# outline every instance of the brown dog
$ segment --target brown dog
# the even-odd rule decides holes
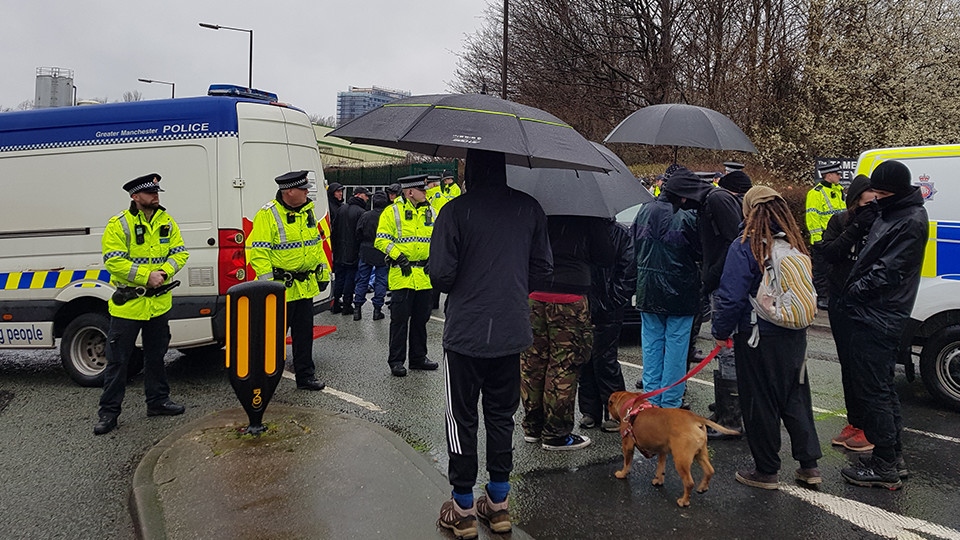
[[[638,400],[639,393],[620,391],[612,394],[607,404],[611,418],[621,422],[622,447],[624,460],[622,469],[615,473],[616,477],[622,479],[627,477],[633,460],[634,448],[638,449],[647,457],[657,454],[658,462],[652,485],[659,486],[664,484],[666,456],[671,453],[677,471],[683,483],[684,495],[676,501],[680,507],[690,506],[690,493],[694,483],[691,473],[692,462],[695,458],[703,469],[704,475],[697,489],[698,494],[707,491],[714,471],[708,457],[706,425],[724,434],[739,434],[687,410],[668,408],[644,408],[645,400]],[[632,421],[624,422],[623,416],[632,417]]]

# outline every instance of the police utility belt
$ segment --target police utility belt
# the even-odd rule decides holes
[[[278,268],[273,268],[273,279],[276,281],[282,281],[287,289],[288,288],[292,287],[294,281],[306,281],[314,277],[316,270],[312,271],[291,271]]]
[[[423,259],[425,260],[413,261],[409,261],[409,265],[412,267],[426,267],[429,263],[429,259]],[[387,257],[387,266],[399,267],[403,266],[395,260]]]
[[[154,288],[148,288],[141,286],[132,287],[118,286],[111,298],[115,305],[122,306],[128,301],[141,297],[155,297],[166,293],[177,287],[182,283],[178,279],[170,283]]]

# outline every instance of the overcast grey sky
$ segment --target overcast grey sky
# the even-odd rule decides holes
[[[199,22],[254,29],[253,87],[278,93],[280,99],[315,115],[330,116],[336,113],[336,93],[352,86],[381,86],[423,94],[447,92],[453,79],[457,58],[465,38],[481,25],[485,0],[168,0],[145,2],[136,0],[50,1],[0,0],[0,107],[11,108],[34,98],[36,67],[72,68],[79,98],[120,99],[125,91],[139,90],[145,99],[169,98],[170,86],[137,82],[138,77],[175,82],[177,97],[203,95],[213,82],[247,86],[249,35],[244,32],[200,28]]]

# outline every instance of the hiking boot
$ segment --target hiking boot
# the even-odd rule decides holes
[[[611,419],[607,419],[602,422],[600,427],[601,431],[606,432],[619,432],[620,427],[620,423],[618,421]]]
[[[356,305],[354,308],[353,319],[354,321],[358,321],[362,319],[362,316],[361,305]]]
[[[863,430],[857,429],[855,434],[845,440],[841,443],[846,449],[856,452],[865,452],[873,450],[875,446],[867,440]]]
[[[747,486],[770,490],[777,490],[779,486],[778,477],[775,473],[770,475],[760,473],[755,470],[736,471],[735,477],[737,481]]]
[[[580,428],[585,429],[591,429],[597,427],[597,423],[595,419],[590,415],[584,414],[579,424]]]
[[[795,477],[796,481],[810,486],[822,484],[822,478],[819,469],[815,467],[816,468],[800,468],[795,471]]]
[[[908,478],[909,474],[908,468],[902,455],[897,455],[894,465],[900,479],[904,479]],[[869,467],[871,463],[871,456],[860,456],[859,459],[860,464],[864,466]]]
[[[373,320],[380,320],[385,318],[385,316],[383,312],[381,307],[374,307],[373,317]]]
[[[873,455],[869,460],[860,460],[857,464],[841,469],[841,475],[845,481],[854,485],[865,487],[874,487],[885,488],[893,491],[901,488],[902,484],[898,471],[893,463],[887,461]]]
[[[840,432],[837,436],[830,440],[832,445],[843,446],[845,441],[855,435],[858,429],[854,427],[850,424],[847,424]]]
[[[437,525],[444,528],[451,530],[456,538],[465,540],[477,538],[478,535],[476,522],[477,520],[476,503],[468,509],[462,509],[452,498],[442,504]]]
[[[578,450],[590,445],[592,440],[587,437],[574,434],[570,434],[566,436],[552,439],[544,439],[541,445],[544,450],[555,451],[565,451]]]
[[[492,502],[485,486],[484,494],[476,500],[476,511],[479,518],[487,523],[489,527],[493,532],[500,533],[510,532],[512,526],[508,509],[508,498],[499,503]]]

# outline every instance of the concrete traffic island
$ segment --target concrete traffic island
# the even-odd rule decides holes
[[[441,504],[451,496],[447,480],[421,455],[395,434],[377,425],[342,414],[274,404],[263,418],[269,431],[258,437],[239,433],[249,423],[245,411],[239,408],[212,413],[173,432],[147,453],[135,472],[131,504],[135,525],[142,539],[332,538],[453,538],[435,526]],[[528,538],[518,528],[508,535],[493,534],[482,524],[478,526],[480,538]]]

